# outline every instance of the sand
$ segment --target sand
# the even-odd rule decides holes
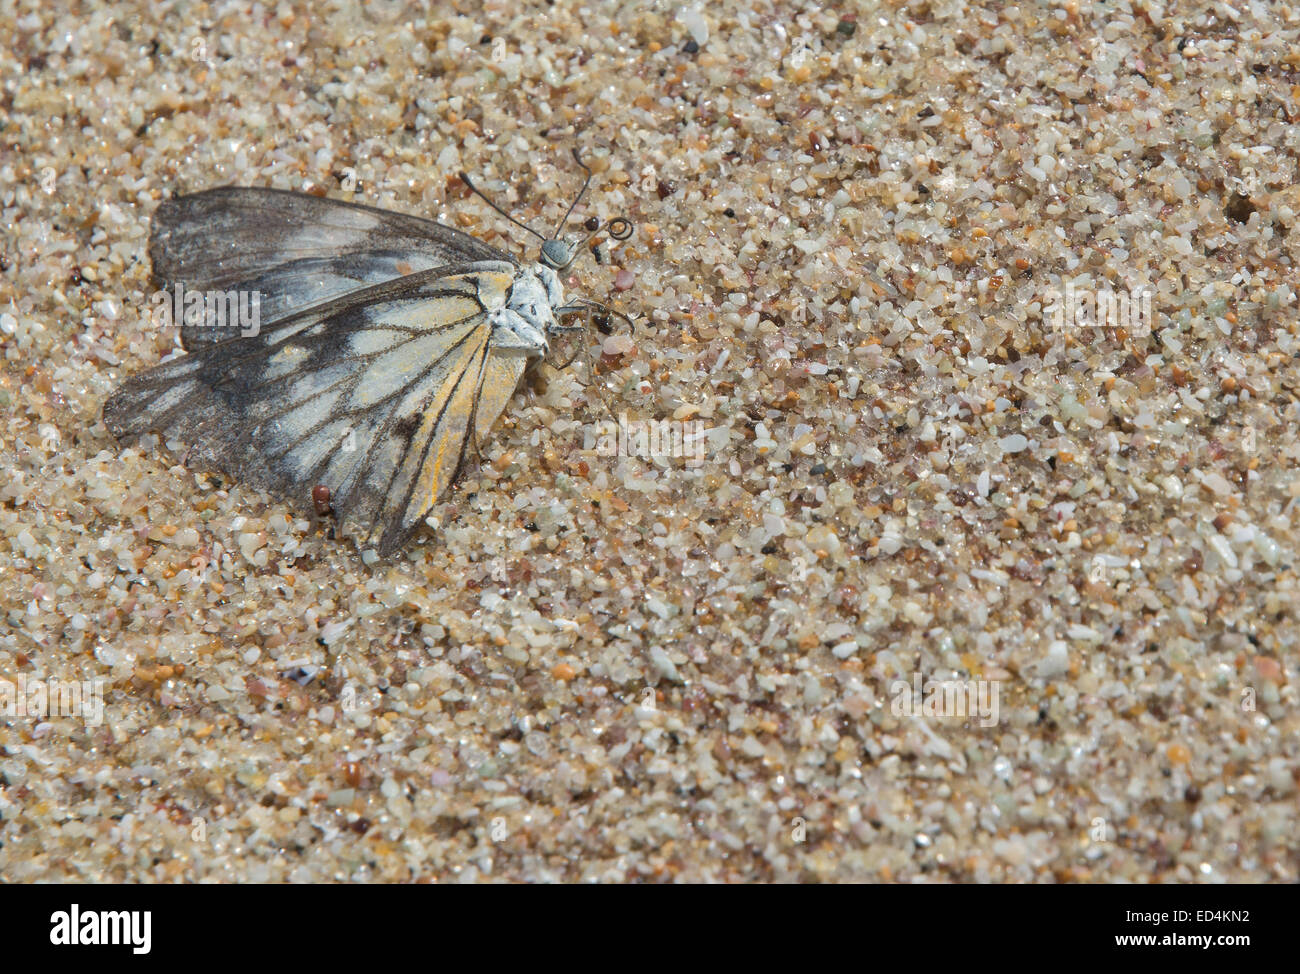
[[[72,17],[44,4],[0,11],[0,234],[0,876],[9,881],[509,881],[1296,882],[1298,876],[1296,671],[1300,462],[1297,305],[1300,7],[1276,3],[865,4],[826,8],[725,2],[708,4],[526,3],[259,5],[113,3]],[[456,182],[462,168],[518,218],[553,226],[580,184],[575,145],[596,172],[578,220],[626,215],[636,233],[573,266],[569,289],[638,318],[592,340],[594,356],[526,385],[413,548],[385,563],[282,500],[182,465],[185,444],[117,444],[99,418],[110,390],[177,348],[177,331],[150,318],[149,216],[163,197],[229,183],[304,190],[433,217],[531,258],[537,246]],[[648,420],[703,434],[705,457],[653,456],[635,433]],[[88,693],[68,715],[31,694],[84,682]],[[936,713],[925,680],[959,688]]]

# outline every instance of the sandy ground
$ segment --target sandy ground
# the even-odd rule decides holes
[[[1296,266],[1300,204],[1300,8],[1284,3],[1142,3],[635,4],[255,4],[110,4],[71,17],[44,3],[0,4],[0,267],[0,877],[17,881],[1287,881],[1300,879],[1296,776],[1298,401]],[[178,333],[149,318],[148,219],[162,197],[230,183],[311,191],[437,218],[530,258],[536,247],[454,180],[463,168],[518,217],[553,226],[579,184],[574,145],[597,172],[577,217],[627,215],[637,233],[573,267],[572,290],[639,317],[633,334],[595,335],[594,383],[582,362],[525,387],[415,546],[386,564],[275,497],[183,467],[184,444],[118,445],[99,418],[111,389],[175,349]],[[608,456],[608,414],[705,430],[706,458]],[[913,680],[975,690],[976,716],[914,708]],[[79,714],[42,713],[37,690],[87,683]],[[1108,294],[1150,312],[1101,315]]]

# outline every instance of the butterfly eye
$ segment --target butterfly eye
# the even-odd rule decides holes
[[[584,226],[587,231],[592,232],[598,230],[600,226],[600,222],[598,218],[594,216],[588,218],[584,222]]]
[[[541,250],[541,261],[552,269],[559,270],[566,268],[573,262],[575,254],[573,249],[563,241],[556,239],[550,239],[543,244]]]

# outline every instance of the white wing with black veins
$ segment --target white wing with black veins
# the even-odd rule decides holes
[[[116,437],[131,438],[153,430],[191,445],[191,462],[275,492],[305,507],[317,485],[328,487],[338,520],[374,540],[380,555],[389,556],[404,546],[455,478],[475,430],[486,432],[498,418],[528,363],[525,354],[492,345],[488,312],[507,301],[518,265],[496,260],[443,266],[355,290],[279,318],[255,336],[195,347],[193,351],[127,380],[106,402],[103,419]]]

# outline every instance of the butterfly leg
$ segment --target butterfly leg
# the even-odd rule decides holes
[[[471,439],[475,460],[476,467],[481,469],[485,462],[481,450],[481,442],[476,428]]]
[[[576,383],[585,389],[595,387],[603,409],[611,420],[615,419],[603,389],[597,381],[595,369],[595,360],[591,357],[589,341],[583,341],[571,356],[565,362],[553,366],[558,369],[565,369],[580,357],[584,359],[587,367],[588,380],[584,382],[576,376],[572,377]],[[585,312],[583,324],[573,325],[557,323],[549,327],[549,331],[586,331],[589,337],[592,331],[591,313],[592,305],[584,304],[561,309],[565,311],[581,311]]]
[[[585,359],[589,381],[586,385],[595,388],[602,408],[611,421],[618,422],[612,410],[603,384],[597,381],[596,370],[596,360],[591,354],[589,345],[585,342],[575,355],[580,355]]]

